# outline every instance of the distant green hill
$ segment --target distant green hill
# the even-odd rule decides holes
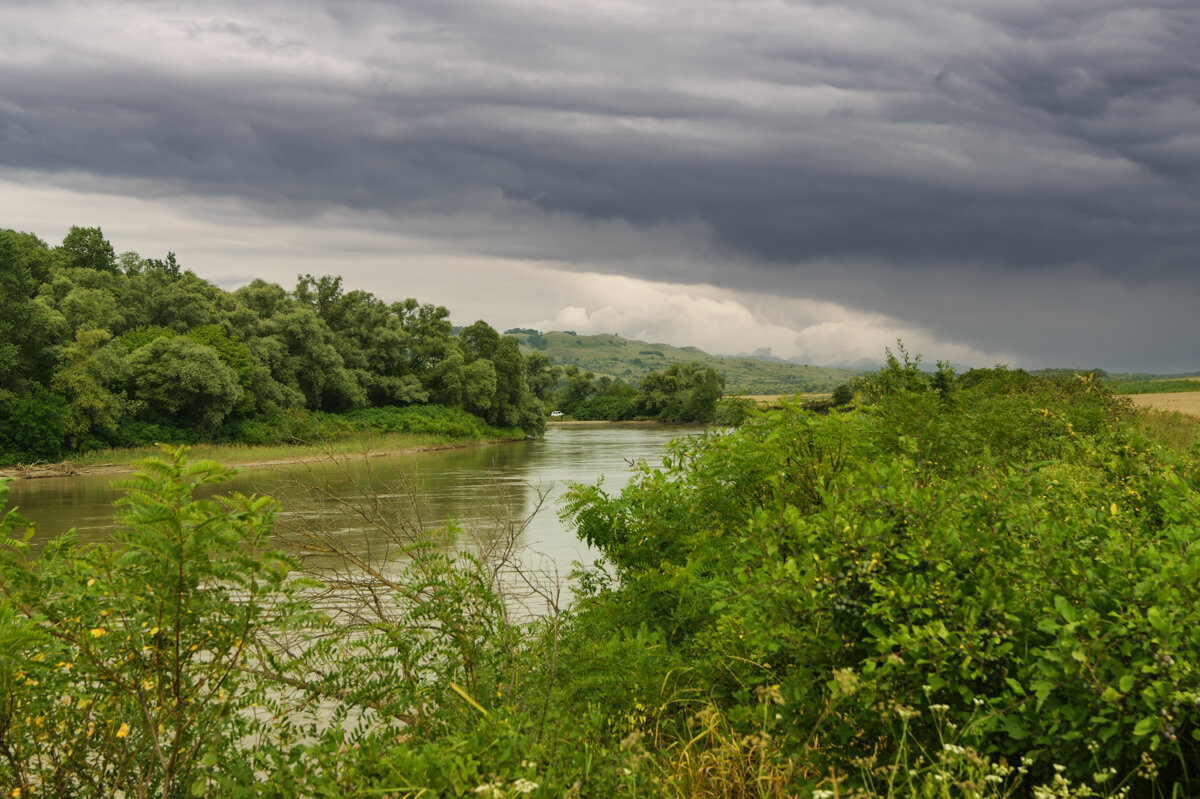
[[[756,359],[714,356],[694,347],[677,348],[666,344],[628,340],[612,334],[578,335],[568,331],[539,333],[529,330],[514,330],[507,333],[518,338],[523,353],[541,351],[557,366],[576,365],[583,370],[635,383],[652,371],[660,371],[677,362],[697,362],[711,367],[726,378],[726,394],[753,394],[827,393],[862,373],[848,369],[817,367]]]

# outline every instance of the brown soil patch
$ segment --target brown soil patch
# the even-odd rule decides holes
[[[1145,394],[1126,395],[1135,406],[1151,408],[1164,411],[1174,411],[1200,417],[1200,391],[1194,392],[1180,392]]]

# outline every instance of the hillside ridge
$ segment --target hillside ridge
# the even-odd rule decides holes
[[[713,355],[693,346],[677,347],[664,343],[627,339],[615,334],[580,335],[572,331],[540,331],[513,328],[504,333],[518,339],[522,353],[542,352],[557,366],[576,366],[583,370],[635,384],[652,371],[661,371],[674,363],[694,362],[711,367],[726,378],[726,394],[752,394],[826,393],[864,373],[853,369],[810,366],[746,356],[729,356]]]

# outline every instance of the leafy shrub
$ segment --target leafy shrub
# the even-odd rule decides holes
[[[126,331],[116,338],[117,340],[129,354],[141,348],[160,338],[172,338],[178,336],[178,331],[166,327],[139,326]]]
[[[0,781],[48,793],[80,793],[82,775],[131,795],[328,796],[363,795],[606,796],[963,795],[1193,795],[1200,789],[1191,765],[1200,760],[1200,471],[1194,459],[1142,439],[1127,410],[1089,377],[1029,377],[996,368],[956,381],[948,370],[925,374],[905,354],[866,387],[873,403],[819,417],[792,403],[751,417],[732,434],[711,433],[672,444],[660,469],[641,464],[627,489],[574,486],[562,512],[604,559],[578,575],[576,608],[524,624],[515,621],[499,575],[529,576],[510,559],[519,524],[490,549],[452,555],[446,538],[414,530],[387,539],[396,559],[371,560],[336,538],[310,534],[297,548],[333,564],[321,572],[339,622],[308,610],[287,578],[291,560],[261,548],[272,510],[264,500],[197,501],[190,492],[224,473],[212,464],[187,465],[178,451],[134,479],[122,514],[129,528],[112,548],[76,549],[68,537],[31,559],[13,514],[0,518],[0,688]],[[325,433],[480,425],[478,418],[440,408],[395,408],[302,418]]]
[[[581,420],[596,420],[617,421],[633,419],[636,409],[633,397],[616,395],[602,395],[589,398],[578,404],[572,411],[572,416]]]
[[[434,405],[419,406],[366,408],[337,415],[329,414],[313,414],[319,429],[323,434],[335,434],[339,431],[366,431],[378,433],[408,433],[466,439],[481,438],[500,434],[478,417],[460,409]]]
[[[755,401],[747,397],[735,396],[722,397],[717,403],[712,420],[713,424],[721,426],[736,426],[742,424],[752,413],[756,407]]]
[[[290,560],[263,547],[275,511],[272,501],[239,496],[215,500],[196,500],[195,489],[225,479],[230,473],[213,463],[187,464],[183,448],[141,463],[142,471],[128,481],[117,518],[123,525],[110,546],[77,547],[71,533],[49,544],[38,557],[31,557],[27,537],[16,537],[11,515],[0,526],[0,638],[6,645],[0,658],[0,682],[5,688],[0,706],[0,781],[18,795],[214,796],[218,778],[237,762],[243,741],[270,731],[251,709],[268,705],[267,684],[251,675],[278,650],[273,640],[307,619],[289,580]]]
[[[29,393],[19,395],[0,391],[0,463],[26,459],[58,459],[67,449],[69,432],[73,421],[70,405],[64,397],[39,385],[31,384]]]
[[[943,719],[976,736],[981,754],[1013,763],[1028,757],[1030,781],[1050,784],[1059,763],[1066,779],[1084,783],[1100,768],[1114,768],[1125,783],[1143,789],[1200,789],[1187,765],[1200,759],[1200,589],[1194,577],[1200,567],[1200,509],[1195,464],[1149,445],[1126,427],[1127,410],[1090,378],[1012,380],[1005,370],[973,375],[967,385],[916,370],[907,355],[858,388],[876,402],[854,415],[812,416],[790,406],[752,419],[733,434],[677,446],[660,470],[645,467],[618,497],[595,487],[574,487],[565,511],[583,538],[602,551],[617,580],[595,594],[583,612],[613,619],[615,628],[640,622],[663,635],[672,657],[692,669],[692,684],[748,735],[754,728],[755,691],[778,690],[784,748],[844,768],[852,757],[887,757],[901,745],[894,722],[899,712],[912,714],[905,734],[931,752],[943,742],[928,706],[945,706]],[[838,696],[835,675],[844,675],[856,688]]]
[[[832,399],[834,406],[841,407],[848,405],[853,402],[854,396],[854,389],[848,384],[840,384],[834,390],[832,394]]]
[[[110,437],[111,444],[120,447],[138,447],[153,446],[160,443],[177,445],[184,444],[194,444],[200,439],[196,429],[182,429],[166,423],[147,421],[125,416],[121,421],[116,431]]]

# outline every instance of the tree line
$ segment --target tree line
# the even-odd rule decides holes
[[[446,308],[409,299],[388,303],[365,291],[345,291],[340,277],[302,275],[292,291],[260,279],[228,292],[182,268],[172,252],[161,260],[126,251],[118,256],[99,228],[72,227],[59,247],[28,233],[0,229],[0,455],[4,460],[47,459],[97,448],[206,440],[267,443],[288,439],[304,415],[419,405],[461,409],[492,427],[537,435],[544,431],[545,407],[530,386],[527,364],[514,340],[481,321],[456,331]]]
[[[650,418],[672,422],[719,421],[724,378],[710,367],[684,362],[650,374],[636,384],[553,363],[543,352],[521,353],[517,338],[499,333],[484,321],[455,329],[448,309],[410,299],[388,303],[363,290],[344,290],[341,277],[301,275],[292,291],[260,279],[228,292],[182,268],[172,251],[163,258],[145,258],[135,252],[117,253],[100,228],[72,227],[56,247],[29,233],[0,228],[0,462],[48,459],[101,448],[209,441],[271,445],[313,428],[321,414],[352,414],[379,427],[369,409],[446,408],[470,414],[486,426],[535,436],[544,433],[546,413],[550,407],[578,419],[611,420]]]
[[[636,384],[581,369],[578,365],[556,366],[543,353],[535,351],[526,356],[531,387],[554,409],[579,420],[623,421],[638,418],[650,418],[666,422],[705,422],[720,421],[720,401],[724,393],[725,379],[712,368],[693,363],[676,363],[661,371],[650,373]]]

